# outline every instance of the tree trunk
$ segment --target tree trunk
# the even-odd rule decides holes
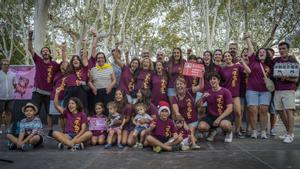
[[[48,10],[50,6],[50,0],[35,0],[35,5],[34,24],[34,38],[33,45],[36,52],[39,53],[39,52],[44,45],[44,43],[46,36],[47,29],[48,15]]]

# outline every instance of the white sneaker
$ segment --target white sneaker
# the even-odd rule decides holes
[[[275,128],[272,128],[270,131],[270,135],[272,136],[276,136],[277,134],[277,132]]]
[[[256,139],[257,139],[257,131],[256,130],[252,130],[251,138]]]
[[[285,134],[278,137],[282,140],[284,140],[288,135],[288,134]],[[294,134],[293,133],[290,135],[293,139],[294,138]]]
[[[262,131],[261,134],[261,139],[267,139],[267,136],[266,131]]]
[[[230,133],[226,133],[226,135],[224,141],[224,142],[229,143],[231,143],[232,142],[233,134],[231,131]]]
[[[283,141],[285,143],[292,143],[293,141],[293,137],[291,135],[287,135]]]
[[[214,138],[217,134],[217,130],[212,130],[209,135],[206,139],[206,140],[211,142],[214,141]]]

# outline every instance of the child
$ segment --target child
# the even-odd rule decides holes
[[[33,104],[31,103],[27,103],[22,109],[22,111],[26,117],[20,122],[20,132],[17,138],[14,134],[7,134],[7,137],[10,142],[9,149],[14,149],[18,148],[22,150],[23,151],[28,151],[42,144],[43,143],[42,130],[42,125],[41,121],[36,115],[38,111],[37,107]]]
[[[105,143],[106,131],[106,127],[102,130],[91,130],[91,131],[93,135],[91,139],[92,146],[93,145],[97,145],[95,144],[103,145]],[[105,123],[106,121],[107,120],[105,115],[103,115],[104,109],[105,111],[103,103],[99,102],[95,104],[95,113],[96,113],[92,118],[96,118],[98,121],[99,119],[99,121],[104,119]],[[88,121],[89,121],[89,127],[91,124],[91,117]]]
[[[115,102],[109,102],[107,105],[107,106],[109,113],[109,120],[110,122],[108,131],[107,144],[105,145],[105,149],[108,149],[112,147],[112,139],[115,134],[117,134],[117,145],[119,149],[123,149],[123,145],[121,144],[122,134],[122,127],[123,129],[122,123],[125,119],[121,117],[121,116],[117,111],[117,106]]]
[[[143,148],[143,143],[145,139],[146,133],[145,129],[147,129],[148,128],[150,123],[152,120],[151,116],[146,113],[146,105],[143,103],[139,103],[135,105],[135,110],[137,113],[138,114],[134,117],[133,122],[135,125],[136,126],[133,133],[133,136],[136,142],[135,146],[133,147],[139,148]],[[138,141],[138,136],[140,136],[140,141]]]
[[[90,131],[86,131],[86,127],[87,119],[86,115],[83,111],[83,107],[81,102],[78,98],[74,97],[71,97],[68,102],[67,108],[64,109],[64,108],[59,105],[58,99],[59,93],[63,90],[59,86],[56,90],[56,91],[54,99],[54,104],[57,111],[61,113],[65,117],[66,121],[65,128],[65,133],[63,133],[59,131],[55,131],[53,132],[53,136],[59,143],[58,142],[58,147],[59,149],[63,149],[65,145],[73,151],[84,148],[84,146],[83,142],[88,140],[91,138],[92,134]]]
[[[184,127],[184,120],[178,120],[175,122],[177,130],[177,134],[181,137],[182,137],[182,140],[180,144],[181,144],[181,149],[185,151],[185,150],[189,150],[191,145],[192,145],[192,138],[190,134],[191,134],[189,130]]]
[[[146,136],[146,142],[151,145],[153,146],[153,151],[157,152],[158,153],[163,149],[167,151],[175,151],[180,149],[180,145],[178,144],[182,141],[182,137],[179,137],[177,133],[176,134],[176,129],[172,120],[169,118],[170,114],[170,110],[169,105],[168,103],[164,101],[160,101],[159,106],[159,111],[158,109],[159,114],[159,118],[158,118],[150,124],[150,126],[147,132],[152,132],[151,135]]]

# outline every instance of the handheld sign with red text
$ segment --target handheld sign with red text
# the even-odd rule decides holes
[[[195,77],[198,77],[202,78],[203,76],[204,68],[202,64],[200,64],[187,62],[184,64],[183,75]]]
[[[104,118],[90,118],[89,123],[89,129],[90,131],[97,130],[106,130],[106,119]]]

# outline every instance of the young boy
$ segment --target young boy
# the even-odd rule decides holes
[[[133,147],[139,148],[143,148],[143,143],[145,139],[146,133],[145,129],[147,129],[148,128],[151,121],[152,121],[152,117],[146,113],[146,105],[143,103],[139,103],[135,105],[135,110],[137,114],[134,118],[133,121],[133,122],[135,125],[136,126],[133,133],[133,136],[136,141],[136,145]],[[138,137],[140,134],[140,139],[138,142]]]
[[[43,143],[42,130],[42,125],[41,121],[38,117],[34,116],[36,115],[38,111],[37,107],[33,104],[31,103],[27,103],[22,109],[22,111],[26,117],[20,122],[20,132],[18,136],[19,137],[17,137],[12,134],[7,134],[7,136],[8,140],[12,143],[9,146],[10,149],[14,149],[17,148],[22,150],[23,151],[28,151],[42,144]]]
[[[161,101],[159,104],[159,111],[158,109],[159,118],[158,118],[150,124],[150,126],[147,130],[152,133],[146,137],[146,140],[149,145],[153,146],[153,151],[159,153],[162,149],[168,151],[175,151],[180,149],[180,145],[178,144],[182,141],[182,137],[179,137],[177,133],[176,134],[176,129],[173,122],[169,117],[170,115],[170,110],[169,105],[166,101]]]

